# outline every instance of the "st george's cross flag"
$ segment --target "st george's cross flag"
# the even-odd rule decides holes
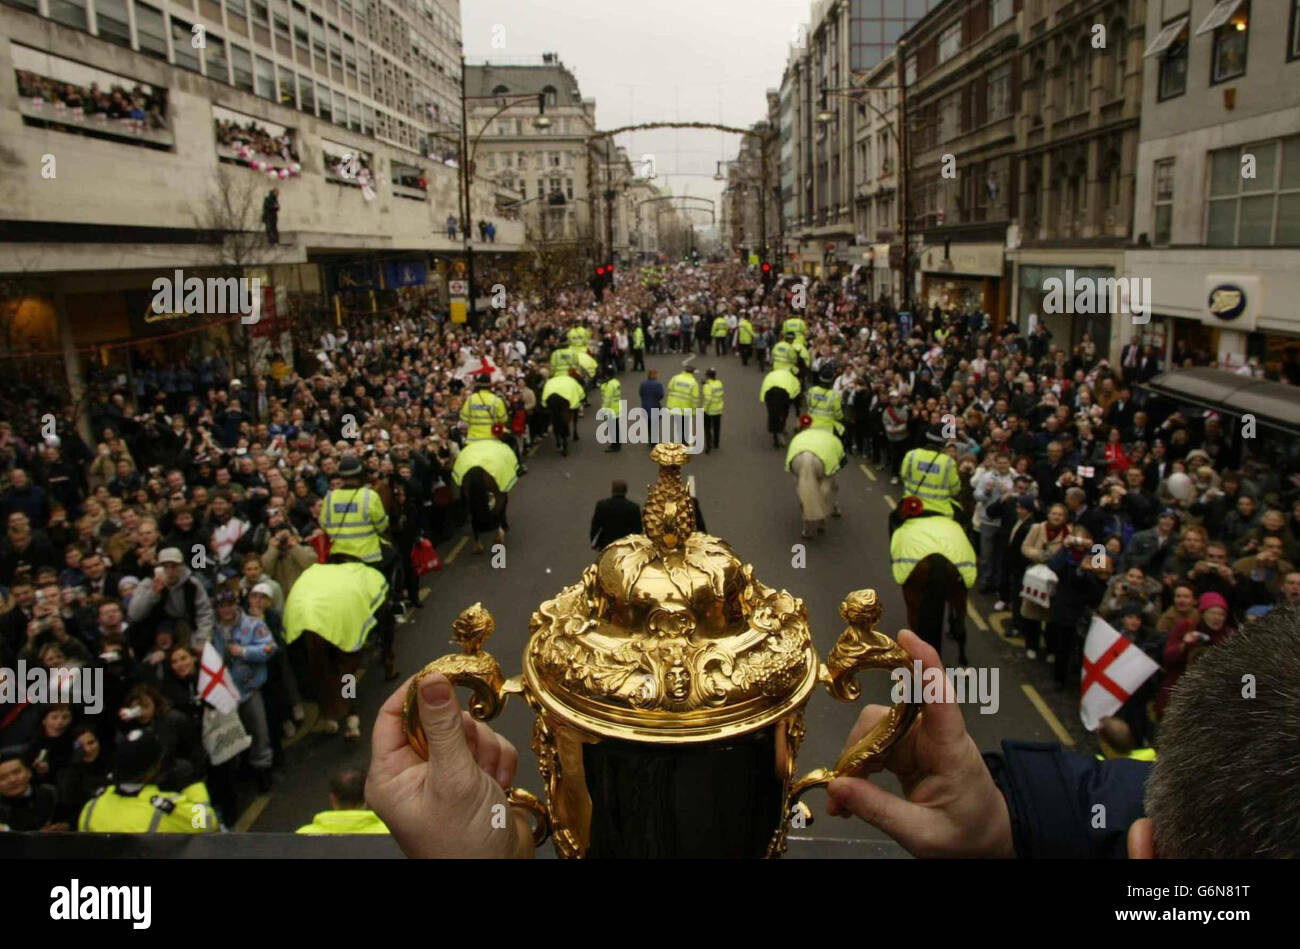
[[[1113,715],[1144,682],[1158,670],[1159,666],[1131,641],[1122,635],[1099,616],[1094,615],[1084,644],[1080,698],[1080,712],[1083,725],[1091,732],[1098,728],[1102,718]]]
[[[211,641],[205,643],[200,662],[199,687],[200,697],[221,713],[227,715],[237,710],[240,696],[229,670]]]

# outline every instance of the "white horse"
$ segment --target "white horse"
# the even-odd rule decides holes
[[[796,491],[801,510],[803,524],[802,537],[806,539],[814,537],[814,530],[819,533],[825,531],[825,521],[828,516],[841,517],[837,501],[838,487],[833,477],[826,474],[823,461],[811,451],[804,451],[796,455],[790,462],[791,471],[796,475]]]

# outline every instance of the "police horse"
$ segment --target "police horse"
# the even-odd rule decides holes
[[[968,609],[968,590],[975,583],[977,559],[962,526],[950,517],[924,514],[919,498],[907,497],[900,506],[901,521],[891,534],[890,547],[894,578],[901,586],[910,628],[942,656],[942,638],[946,610],[949,636],[958,644],[958,665],[967,666],[965,621]],[[958,558],[956,564],[948,555]]]
[[[481,553],[483,548],[479,541],[479,534],[495,532],[496,543],[504,544],[508,528],[507,511],[508,493],[517,482],[517,459],[510,447],[496,438],[472,440],[458,455],[452,470],[452,480],[461,490],[467,504],[474,552]]]
[[[786,467],[796,478],[796,491],[801,511],[803,538],[809,539],[824,531],[827,517],[841,517],[837,501],[837,487],[833,479],[845,462],[845,453],[841,441],[832,431],[809,427],[810,420],[806,417],[800,421],[805,426],[791,439],[787,450]]]

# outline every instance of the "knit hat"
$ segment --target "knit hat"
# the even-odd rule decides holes
[[[1228,605],[1225,599],[1221,594],[1214,592],[1208,592],[1201,595],[1198,601],[1198,610],[1203,613],[1209,609],[1215,607],[1222,608],[1226,613],[1228,610]]]

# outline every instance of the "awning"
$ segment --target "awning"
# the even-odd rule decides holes
[[[1263,380],[1220,369],[1202,368],[1188,368],[1169,371],[1159,374],[1140,387],[1176,400],[1236,416],[1253,414],[1260,425],[1300,436],[1300,389],[1293,385]]]
[[[1242,3],[1242,0],[1220,0],[1196,31],[1197,36],[1216,30],[1226,24]]]
[[[1184,16],[1164,27],[1144,52],[1143,58],[1162,54],[1168,49],[1187,26],[1189,21],[1189,16]]]

